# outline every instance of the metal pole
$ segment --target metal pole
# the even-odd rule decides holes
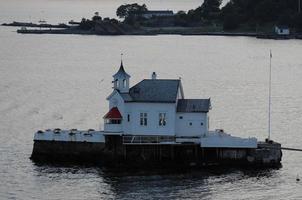
[[[268,138],[270,141],[271,131],[271,64],[272,56],[272,52],[270,49],[270,63],[269,78],[269,109],[268,124]]]

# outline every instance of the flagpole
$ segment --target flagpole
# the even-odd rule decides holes
[[[272,58],[272,52],[270,49],[270,62],[269,77],[269,111],[268,116],[269,114],[268,119],[268,140],[270,140],[271,134],[271,74],[272,68],[271,70],[272,66],[271,68]]]

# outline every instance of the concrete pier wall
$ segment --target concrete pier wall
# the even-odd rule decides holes
[[[201,148],[199,144],[170,144],[160,145],[156,144],[150,145],[128,145],[122,144],[121,136],[113,136],[106,139],[106,143],[80,142],[40,141],[35,139],[34,146],[32,155],[32,159],[37,160],[52,160],[75,161],[87,161],[97,163],[101,163],[104,165],[111,165],[116,166],[120,165],[133,166],[147,166],[151,167],[156,165],[191,166],[222,165],[226,165],[251,166],[255,165],[267,167],[280,165],[282,154],[281,149],[281,145],[277,143],[270,144],[266,143],[260,143],[257,149],[241,149],[219,148]]]
[[[34,146],[31,158],[35,160],[47,160],[74,161],[82,160],[93,161],[97,161],[95,162],[101,161],[101,157],[105,147],[105,143],[80,142],[53,141],[34,141]]]

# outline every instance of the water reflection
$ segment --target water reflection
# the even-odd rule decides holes
[[[34,175],[38,184],[50,184],[56,188],[56,193],[61,195],[72,196],[69,192],[79,190],[83,192],[87,198],[91,198],[136,199],[161,199],[196,198],[215,199],[218,192],[223,189],[229,192],[235,190],[237,185],[246,185],[246,188],[262,190],[268,187],[274,187],[280,183],[280,180],[276,182],[272,181],[278,179],[280,175],[278,169],[254,169],[214,167],[208,168],[203,168],[198,170],[178,169],[160,169],[152,170],[134,169],[130,170],[116,169],[110,169],[103,167],[97,167],[90,165],[78,165],[65,163],[57,164],[40,164],[33,165]],[[60,185],[64,185],[64,191],[59,189]],[[50,191],[44,189],[44,192],[50,193]]]

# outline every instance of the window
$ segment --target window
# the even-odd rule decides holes
[[[192,122],[190,122],[189,125],[192,126]]]
[[[147,126],[147,113],[140,113],[140,125],[143,126]]]
[[[121,120],[119,119],[106,119],[105,122],[107,124],[121,124]]]
[[[127,117],[127,121],[130,122],[130,114],[128,114]]]
[[[179,116],[179,119],[183,119],[183,116]]]
[[[201,126],[203,126],[203,122],[201,122]]]
[[[159,113],[159,126],[166,126],[166,113]]]
[[[123,79],[123,88],[126,88],[126,79]]]

